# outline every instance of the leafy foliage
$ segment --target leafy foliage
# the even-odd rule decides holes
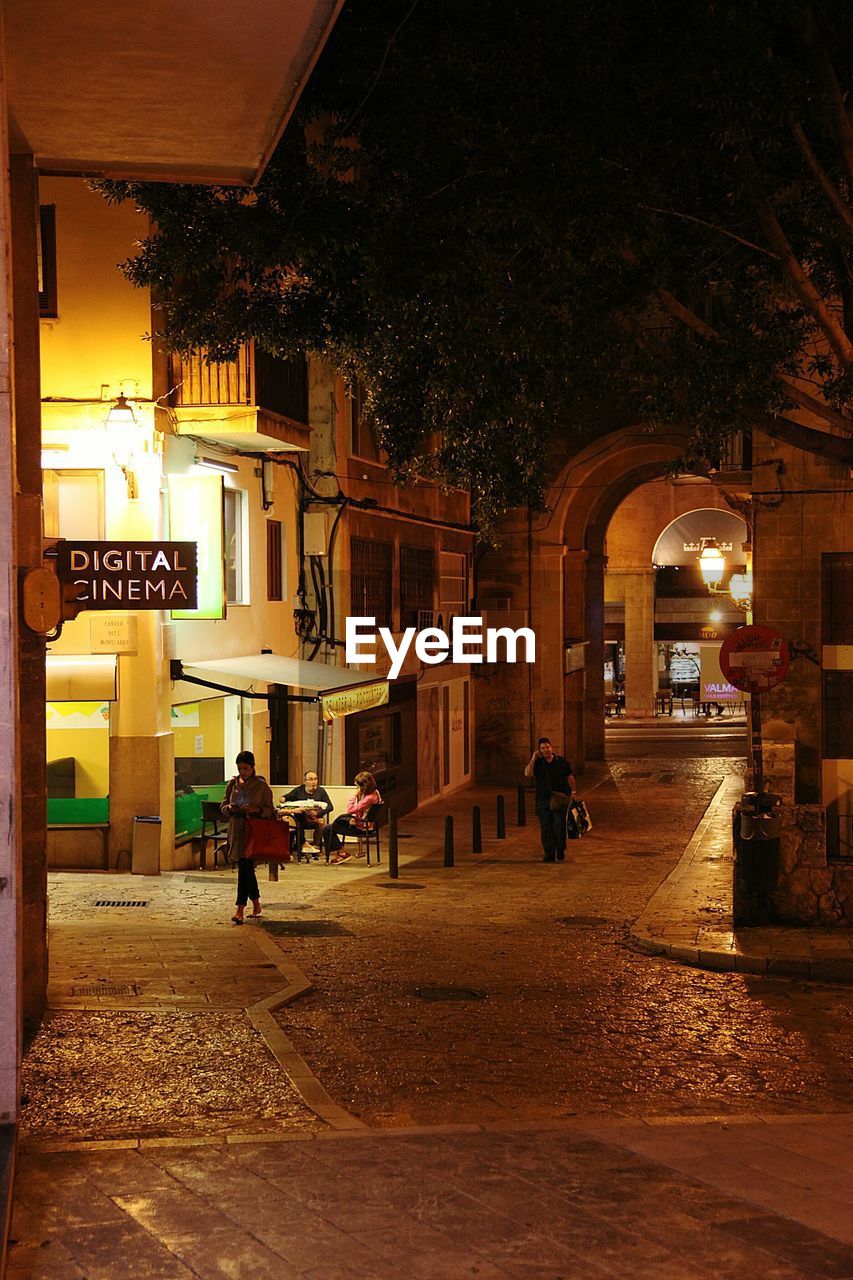
[[[826,0],[812,9],[796,0],[607,0],[536,5],[489,0],[473,9],[454,0],[349,0],[292,124],[256,191],[103,182],[107,199],[133,199],[157,225],[126,271],[162,298],[165,342],[181,350],[203,347],[222,359],[249,336],[273,353],[312,350],[366,384],[369,407],[397,475],[426,474],[471,489],[478,519],[488,529],[504,509],[540,497],[551,441],[605,430],[616,412],[690,429],[692,461],[713,460],[727,434],[757,422],[770,429],[807,396],[837,431],[846,429],[852,349],[851,227],[845,220],[853,157],[841,70],[853,66],[853,10]]]

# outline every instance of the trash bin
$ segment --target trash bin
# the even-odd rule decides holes
[[[133,826],[131,872],[137,875],[160,875],[160,836],[162,820],[160,816],[135,816]]]
[[[778,880],[780,853],[781,815],[781,796],[767,792],[746,792],[736,806],[733,813],[733,841],[734,857],[733,910],[735,926],[764,924],[770,921],[769,898]]]

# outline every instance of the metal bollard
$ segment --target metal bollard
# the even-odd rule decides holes
[[[477,854],[482,853],[482,844],[481,813],[480,806],[474,805],[472,809],[472,853]]]
[[[526,826],[526,788],[520,785],[517,789],[517,824],[520,828]]]
[[[498,795],[496,806],[496,835],[497,839],[506,839],[505,809],[505,800],[503,795]]]
[[[393,879],[399,878],[398,848],[398,833],[396,813],[392,809],[389,813],[388,848],[389,877]]]
[[[445,819],[444,850],[444,867],[454,867],[454,825],[452,816],[448,815]]]

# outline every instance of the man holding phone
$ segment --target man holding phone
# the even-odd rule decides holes
[[[544,862],[564,861],[567,835],[566,825],[568,809],[576,784],[571,763],[555,752],[550,739],[541,736],[534,752],[524,770],[525,777],[533,777],[536,785],[535,802],[540,826]]]

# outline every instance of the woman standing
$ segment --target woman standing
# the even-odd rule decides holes
[[[332,825],[325,828],[323,835],[326,853],[326,863],[330,862],[330,854],[334,852],[331,862],[337,864],[347,861],[351,856],[343,846],[342,836],[366,830],[366,816],[372,806],[382,804],[375,777],[372,773],[365,771],[356,775],[354,782],[357,789],[356,794],[348,801],[346,814],[337,818]]]
[[[243,856],[246,834],[246,817],[273,818],[275,813],[274,800],[269,786],[264,778],[256,774],[254,754],[242,750],[236,757],[237,775],[228,782],[221,810],[229,819],[228,834],[229,857],[238,859],[236,912],[231,921],[240,926],[243,922],[245,907],[250,898],[253,904],[253,918],[261,915],[258,884],[253,860]]]

